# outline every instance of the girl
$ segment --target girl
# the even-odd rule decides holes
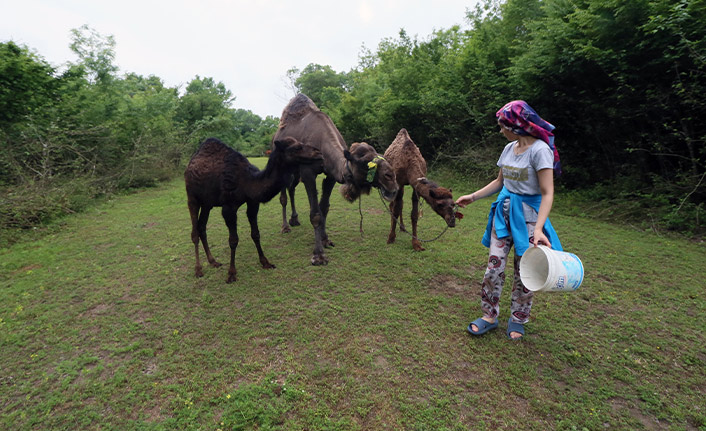
[[[561,174],[558,153],[554,144],[553,125],[543,120],[526,102],[519,100],[508,103],[496,113],[501,133],[511,142],[505,146],[497,164],[500,169],[497,177],[484,187],[470,194],[459,197],[456,202],[461,207],[499,192],[498,196],[491,206],[486,230],[482,242],[489,249],[489,258],[481,289],[481,308],[484,315],[469,324],[467,330],[474,335],[481,335],[498,327],[499,301],[505,279],[505,270],[508,254],[514,244],[515,250],[513,290],[511,300],[511,316],[508,322],[507,337],[513,339],[524,337],[524,324],[528,322],[533,301],[533,293],[522,284],[519,271],[521,257],[530,246],[545,245],[557,250],[562,250],[559,240],[548,218],[554,199],[553,173]]]

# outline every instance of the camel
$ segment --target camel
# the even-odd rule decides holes
[[[308,145],[303,144],[292,138],[279,139],[275,141],[265,169],[261,171],[248,162],[247,158],[215,138],[209,138],[203,141],[191,159],[184,174],[188,204],[192,225],[191,238],[195,247],[195,275],[200,278],[203,274],[199,258],[199,240],[201,241],[208,261],[214,267],[222,266],[212,256],[207,241],[206,228],[211,208],[222,206],[222,214],[229,231],[229,243],[231,252],[227,283],[236,282],[235,253],[239,240],[237,232],[237,210],[243,203],[247,204],[247,215],[251,228],[251,237],[256,247],[262,267],[266,269],[276,268],[264,255],[260,242],[260,236],[257,220],[260,203],[268,202],[280,191],[298,165],[320,169],[323,162],[321,151]]]
[[[274,137],[274,141],[290,136],[301,142],[318,148],[323,154],[323,169],[318,171],[309,166],[301,165],[298,174],[293,176],[287,187],[283,188],[280,197],[283,217],[282,232],[290,232],[290,225],[295,226],[299,224],[294,202],[294,191],[299,181],[303,182],[306,188],[310,206],[310,222],[314,228],[315,242],[311,264],[316,265],[324,265],[329,263],[323,249],[335,246],[326,233],[326,219],[330,205],[330,196],[336,182],[342,184],[340,191],[347,201],[352,202],[363,194],[369,194],[372,186],[381,189],[383,198],[390,201],[394,198],[398,188],[391,165],[381,157],[372,146],[364,142],[353,143],[349,150],[342,136],[328,115],[324,114],[305,94],[297,94],[283,110],[278,130]],[[316,186],[316,178],[321,172],[325,175],[322,185],[322,194],[319,202]],[[292,209],[292,218],[288,224],[286,215],[287,189],[289,192]]]
[[[420,195],[428,203],[435,212],[443,218],[449,227],[454,227],[456,218],[462,218],[461,214],[455,211],[455,202],[452,197],[451,190],[439,186],[426,178],[427,169],[425,160],[417,147],[408,134],[407,130],[403,128],[399,132],[392,144],[388,147],[384,154],[385,159],[392,165],[399,188],[395,200],[390,204],[391,216],[391,229],[387,240],[388,244],[394,243],[396,238],[396,223],[399,218],[400,231],[406,231],[401,217],[403,204],[404,186],[409,184],[412,188],[412,209],[411,213],[412,231],[412,246],[415,251],[424,251],[421,243],[417,236],[417,225],[419,214],[418,206]]]

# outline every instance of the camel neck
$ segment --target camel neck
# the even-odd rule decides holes
[[[329,169],[325,169],[325,173],[333,177],[338,183],[343,184],[345,183],[346,174],[349,170],[348,162],[343,153],[341,153],[340,157],[336,158],[331,165]]]
[[[421,180],[426,178],[418,178],[415,182],[411,184],[414,190],[423,198],[428,201],[430,198],[429,190],[434,187],[429,183]]]
[[[284,176],[286,169],[282,164],[282,155],[277,151],[273,151],[264,170],[257,172],[253,179],[253,184],[250,188],[255,196],[252,197],[259,202],[266,202],[273,198],[276,194],[280,192],[284,183]]]
[[[426,179],[426,173],[425,169],[417,164],[410,164],[407,168],[406,172],[407,176],[407,181],[412,187],[416,189],[417,185],[422,182],[422,180]]]

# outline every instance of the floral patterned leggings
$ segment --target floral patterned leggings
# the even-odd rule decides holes
[[[495,226],[493,222],[491,236],[488,265],[481,285],[481,307],[485,317],[496,318],[499,314],[499,302],[505,280],[505,270],[510,249],[513,245],[512,236],[501,239],[497,238]],[[514,276],[511,300],[511,317],[514,322],[523,324],[528,322],[533,301],[533,292],[529,290],[522,284],[519,271],[521,256],[514,255]],[[536,222],[526,222],[527,232],[530,238],[530,243],[533,243],[533,235]],[[506,225],[510,227],[509,221],[506,214]],[[499,204],[498,209],[502,209]]]

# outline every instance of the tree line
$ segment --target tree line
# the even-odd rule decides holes
[[[495,161],[503,144],[495,120],[495,112],[509,100],[524,99],[554,126],[564,172],[557,186],[606,208],[602,213],[655,221],[659,225],[678,230],[697,230],[702,226],[706,190],[706,124],[700,120],[706,116],[706,0],[484,0],[465,16],[467,25],[441,29],[425,37],[411,37],[402,29],[397,37],[382,40],[375,49],[362,48],[356,68],[338,72],[327,65],[311,64],[286,71],[295,91],[305,93],[330,115],[348,143],[365,140],[382,152],[404,126],[429,161],[484,181],[496,173]],[[79,60],[58,71],[28,47],[0,41],[0,228],[26,228],[63,213],[79,210],[95,197],[121,189],[150,185],[179,173],[197,144],[206,136],[216,136],[247,155],[264,154],[278,125],[278,118],[262,118],[245,109],[233,109],[234,94],[214,78],[197,76],[182,90],[167,87],[158,76],[120,75],[114,61],[114,40],[85,27],[73,30],[71,48]]]
[[[693,229],[703,224],[706,195],[706,123],[702,120],[706,114],[706,0],[486,0],[467,14],[469,29],[453,28],[440,30],[422,39],[412,38],[401,30],[398,37],[383,40],[374,51],[362,51],[357,69],[339,73],[326,66],[314,64],[288,71],[297,88],[308,95],[331,116],[347,140],[365,140],[382,150],[391,143],[399,129],[405,126],[426,157],[452,166],[456,172],[483,173],[486,180],[496,173],[495,163],[503,144],[495,120],[495,112],[509,100],[524,99],[554,126],[564,173],[556,182],[566,189],[582,191],[584,198],[625,210],[612,214],[644,219],[648,214],[666,228]]]
[[[201,140],[209,136],[217,136],[245,153],[263,155],[278,125],[278,118],[262,118],[248,110],[231,107],[235,98],[225,85],[209,77],[196,77],[187,84],[181,95],[178,88],[167,87],[159,77],[128,73],[120,76],[114,61],[115,42],[112,36],[103,36],[87,26],[72,30],[71,49],[79,59],[59,70],[29,48],[10,41],[0,43],[0,230],[32,227],[63,214],[81,210],[95,198],[121,190],[152,185],[182,172],[186,161]]]

